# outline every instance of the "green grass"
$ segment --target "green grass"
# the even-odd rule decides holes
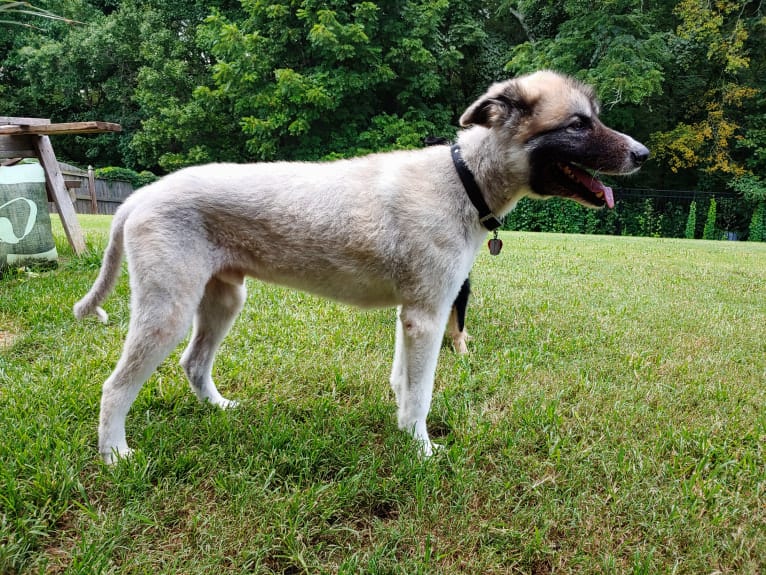
[[[0,573],[400,573],[634,573],[764,573],[766,560],[766,244],[506,233],[504,253],[495,259],[483,251],[473,273],[474,293],[468,319],[473,340],[469,357],[456,357],[445,345],[440,358],[429,429],[446,450],[430,461],[417,460],[412,442],[396,428],[394,403],[387,383],[393,344],[393,310],[365,312],[250,281],[248,303],[221,352],[214,371],[223,394],[243,401],[240,409],[224,412],[197,403],[178,365],[179,349],[145,385],[128,419],[128,436],[137,456],[110,469],[97,460],[96,435],[100,387],[118,358],[129,315],[126,274],[106,304],[111,323],[76,322],[69,310],[94,280],[109,218],[82,216],[93,252],[75,260],[56,226],[61,265],[56,271],[35,274],[15,269],[0,284],[0,422]]]

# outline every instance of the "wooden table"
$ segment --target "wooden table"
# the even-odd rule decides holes
[[[68,240],[77,256],[85,252],[85,241],[72,202],[67,192],[66,185],[52,146],[49,136],[63,134],[84,134],[120,132],[122,128],[119,124],[96,121],[61,123],[51,123],[49,119],[0,116],[0,158],[37,158],[44,170],[48,196],[55,204]]]

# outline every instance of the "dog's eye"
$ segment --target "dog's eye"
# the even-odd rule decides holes
[[[567,129],[575,132],[579,132],[584,130],[588,128],[589,124],[587,120],[578,116],[577,118],[573,119],[567,127]]]

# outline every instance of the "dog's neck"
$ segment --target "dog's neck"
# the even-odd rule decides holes
[[[457,140],[464,163],[473,176],[481,191],[486,204],[494,215],[500,219],[513,209],[519,200],[529,194],[530,190],[525,184],[525,171],[529,169],[528,158],[523,146],[517,146],[519,151],[509,154],[507,143],[499,142],[496,135],[489,129],[479,126],[475,126],[459,133]]]
[[[460,147],[457,143],[451,146],[451,153],[454,166],[466,192],[471,202],[478,212],[479,219],[482,225],[489,231],[494,231],[502,226],[502,221],[494,214],[485,201],[484,196],[472,173],[465,163],[462,157]]]

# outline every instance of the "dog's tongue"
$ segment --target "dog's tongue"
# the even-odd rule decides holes
[[[605,185],[597,179],[593,178],[592,181],[594,185],[591,189],[596,193],[595,189],[593,188],[598,187],[603,194],[603,197],[608,208],[613,209],[615,205],[614,197],[612,188]]]
[[[589,189],[595,196],[604,200],[608,208],[614,208],[614,200],[613,191],[611,187],[605,185],[591,174],[581,169],[574,166],[570,166],[573,174],[579,182]]]

